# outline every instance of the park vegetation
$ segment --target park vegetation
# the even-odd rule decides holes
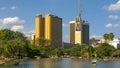
[[[68,49],[64,49],[63,47],[58,47],[54,45],[50,45],[49,43],[50,41],[43,38],[38,39],[37,38],[36,43],[38,43],[38,45],[32,44],[31,45],[29,41],[28,41],[23,33],[16,31],[12,31],[7,29],[4,29],[0,30],[0,56],[11,58],[15,58],[16,56],[21,55],[23,57],[29,57],[34,58],[32,57],[39,56],[44,58],[46,57],[50,57],[55,56],[59,57],[63,56],[62,57],[66,56],[77,57],[86,58],[88,59],[96,57],[94,58],[114,57],[120,57],[120,49],[116,49],[112,46],[106,43],[99,44],[99,46],[98,47],[94,47],[87,45],[81,45],[77,44],[72,47]],[[109,38],[110,41],[112,39],[114,35],[112,34],[110,34],[111,38]],[[105,34],[104,37],[105,37],[107,41],[108,40],[108,38]]]

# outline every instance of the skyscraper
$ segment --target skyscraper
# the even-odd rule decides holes
[[[70,43],[79,44],[89,44],[89,25],[86,21],[82,20],[81,15],[80,2],[79,4],[80,0],[78,0],[78,15],[74,21],[70,21]]]
[[[35,25],[36,29],[36,37],[35,35],[36,39],[39,38],[43,38],[47,40],[49,40],[51,45],[62,46],[62,18],[60,18],[57,16],[49,14],[45,15],[45,19],[44,17],[43,19],[41,15],[37,15],[36,18],[36,27]]]
[[[37,14],[35,20],[35,33],[36,31],[35,36],[36,39],[40,38],[44,38],[44,26],[45,22],[44,21],[44,17],[43,19],[41,14]]]
[[[50,40],[52,45],[61,46],[62,44],[62,18],[57,17],[59,16],[50,15],[52,14],[47,14],[45,17],[45,38],[49,40]]]

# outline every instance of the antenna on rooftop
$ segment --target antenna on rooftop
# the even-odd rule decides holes
[[[82,12],[80,4],[80,0],[78,0],[78,14],[80,18]]]

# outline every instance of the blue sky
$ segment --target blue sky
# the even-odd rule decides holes
[[[78,0],[0,0],[0,29],[8,28],[15,31],[20,31],[28,35],[34,33],[35,23],[35,15],[38,14],[42,14],[44,17],[45,15],[46,14],[52,14],[61,17],[63,20],[63,41],[69,42],[69,21],[71,21],[75,19],[75,18],[78,14]],[[115,37],[119,37],[120,39],[120,0],[80,0],[81,7],[82,11],[82,19],[88,21],[90,25],[90,38],[93,37],[98,39],[102,38],[102,37],[104,33],[108,33],[113,32],[115,35]]]

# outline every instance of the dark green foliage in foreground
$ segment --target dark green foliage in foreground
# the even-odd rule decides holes
[[[3,55],[5,57],[14,57],[18,55],[18,54],[25,55],[26,53],[26,48],[28,45],[28,44],[24,35],[24,34],[21,33],[16,31],[16,32],[6,29],[2,29],[4,30],[0,30],[0,55]]]
[[[120,57],[120,49],[116,49],[112,46],[106,43],[101,44],[97,47],[92,48],[94,47],[87,45],[81,45],[77,44],[73,46],[74,47],[68,49],[64,49],[61,47],[57,47],[49,44],[50,41],[47,40],[42,38],[37,40],[36,40],[37,45],[33,44],[30,44],[26,39],[24,35],[25,34],[23,34],[19,32],[15,32],[7,29],[2,29],[4,30],[0,30],[0,55],[4,56],[5,57],[14,57],[18,55],[26,56],[31,57],[37,56],[46,57],[57,56],[59,57],[68,55],[71,56],[79,57],[88,58],[88,59],[91,58],[96,57],[100,58],[109,57]],[[111,41],[113,37],[115,36],[111,33],[110,39]]]
[[[27,46],[26,48],[28,56],[32,58],[35,56],[40,56],[41,54],[41,53],[37,47],[35,47],[37,46],[33,44],[29,44],[28,48]]]

